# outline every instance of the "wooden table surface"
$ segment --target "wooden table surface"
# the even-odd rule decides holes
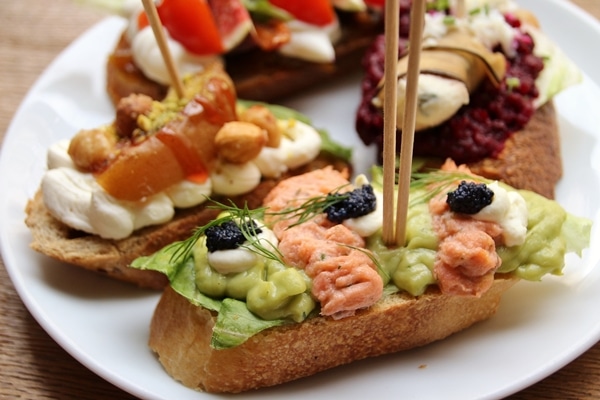
[[[56,344],[34,319],[23,304],[9,278],[0,254],[0,399],[16,398],[27,399],[129,399],[133,397],[97,376],[82,365]],[[3,138],[13,115],[27,91],[52,59],[85,30],[106,16],[101,10],[88,8],[68,0],[54,0],[47,2],[36,0],[0,0],[2,22],[0,26],[0,140]],[[600,398],[600,342],[584,354],[557,372],[538,383],[510,397],[510,399],[585,399]],[[571,0],[595,17],[600,19],[600,0]]]

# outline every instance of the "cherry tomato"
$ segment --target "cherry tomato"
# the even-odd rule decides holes
[[[326,25],[334,21],[335,17],[335,12],[331,4],[330,0],[270,0],[270,3],[288,12],[301,21],[312,24],[321,26]]]
[[[379,7],[384,7],[385,3],[385,0],[365,0],[365,3],[370,6]]]
[[[157,11],[163,25],[167,30],[172,38],[180,43],[190,52],[200,55],[219,54],[224,51],[221,38],[210,8],[207,0],[163,0],[157,7]],[[148,25],[148,18],[143,12],[138,19],[138,26],[141,28]]]

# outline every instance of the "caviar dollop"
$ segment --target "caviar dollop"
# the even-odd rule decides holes
[[[337,197],[346,197],[342,200],[334,203],[324,209],[328,220],[335,223],[340,223],[347,219],[360,217],[368,214],[375,210],[377,201],[372,186],[367,184],[360,187],[348,193],[341,194],[339,193],[331,195]]]
[[[467,182],[467,181],[462,180],[456,190],[452,191],[447,194],[446,202],[449,206],[451,211],[464,214],[476,214],[484,208],[492,203],[494,192],[484,183]]]
[[[213,252],[221,250],[225,250],[236,249],[246,241],[246,238],[239,225],[233,221],[225,221],[219,225],[213,226],[206,229],[206,245],[209,252]],[[263,231],[259,228],[258,228],[255,222],[251,221],[252,222],[245,222],[243,228],[249,231],[255,236]]]

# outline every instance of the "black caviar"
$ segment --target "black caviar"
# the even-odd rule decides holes
[[[466,214],[476,214],[484,208],[492,203],[494,193],[487,185],[483,183],[467,182],[462,180],[457,189],[447,194],[447,199],[446,201],[452,211],[454,212]]]
[[[209,252],[233,249],[237,248],[246,241],[246,239],[240,227],[233,221],[225,221],[219,225],[208,227],[205,232],[206,240],[206,245]],[[255,221],[245,222],[244,229],[255,234],[261,233],[261,229],[257,227]]]
[[[360,217],[370,213],[376,208],[376,197],[371,185],[366,184],[350,192],[341,194],[334,194],[330,196],[346,197],[342,200],[334,203],[326,207],[324,211],[331,222],[340,223],[347,219]]]
[[[499,88],[485,80],[471,96],[470,104],[462,107],[450,120],[440,126],[418,132],[414,141],[414,154],[418,156],[452,158],[458,163],[467,163],[490,157],[496,157],[503,150],[505,142],[511,134],[520,130],[525,126],[535,112],[534,101],[539,95],[535,82],[544,65],[542,59],[533,54],[534,42],[528,34],[522,33],[516,37],[513,45],[516,50],[516,56],[507,60],[507,69],[505,77]],[[376,39],[365,55],[362,63],[365,74],[361,88],[363,96],[356,115],[356,129],[362,141],[368,145],[375,143],[381,151],[383,144],[383,111],[373,106],[371,102],[378,90],[377,85],[383,77],[385,48],[383,35]],[[409,19],[400,19],[400,29],[399,54],[406,53]],[[520,22],[516,16],[507,14],[504,19],[513,27],[520,27]],[[407,1],[401,1],[401,15],[409,15]],[[397,140],[398,146],[402,140]],[[493,51],[502,50],[498,48]]]

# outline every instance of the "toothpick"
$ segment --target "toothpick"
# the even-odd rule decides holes
[[[456,6],[455,15],[457,18],[464,18],[466,15],[466,7],[465,0],[457,0]]]
[[[382,229],[382,238],[385,244],[390,245],[395,244],[394,221],[394,200],[396,145],[397,113],[397,71],[399,31],[399,0],[385,0],[385,51],[384,74],[384,133],[383,156],[383,213],[384,221]]]
[[[143,5],[155,37],[167,68],[172,84],[175,89],[177,95],[180,99],[184,97],[184,89],[179,73],[171,55],[164,32],[163,27],[157,12],[156,6],[153,0],[142,0]]]
[[[406,227],[408,209],[408,203],[414,142],[414,137],[416,122],[416,114],[418,103],[418,90],[419,69],[423,28],[424,24],[425,4],[425,0],[414,0],[412,4],[410,24],[408,60],[406,97],[404,117],[402,129],[397,205],[396,224],[396,243],[401,246],[405,245]]]

